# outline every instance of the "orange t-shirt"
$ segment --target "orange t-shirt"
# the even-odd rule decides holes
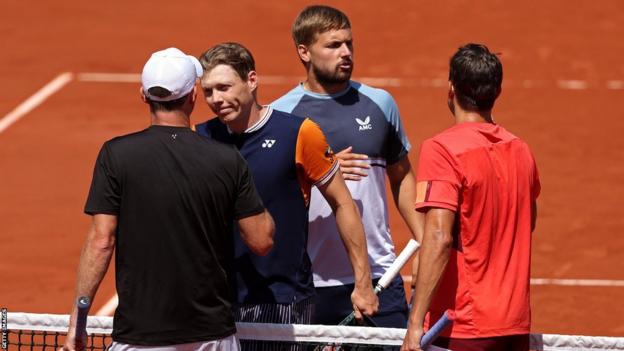
[[[423,143],[417,173],[418,183],[416,209],[421,211],[431,207],[448,209],[457,213],[453,231],[453,247],[449,261],[429,310],[431,319],[435,322],[447,308],[455,311],[456,319],[445,335],[456,338],[475,338],[530,333],[530,314],[529,293],[531,237],[531,205],[540,193],[539,177],[534,159],[526,143],[496,124],[467,122],[456,125]]]

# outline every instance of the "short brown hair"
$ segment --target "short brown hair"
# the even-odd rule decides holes
[[[349,19],[344,13],[337,9],[332,7],[321,5],[313,5],[303,9],[297,17],[292,27],[292,35],[295,45],[309,45],[314,42],[316,35],[331,30],[350,29],[351,25]]]
[[[247,81],[248,75],[250,71],[255,71],[255,61],[250,51],[241,44],[233,42],[225,42],[212,47],[200,56],[199,60],[205,72],[208,72],[218,65],[223,64],[232,67],[238,74],[243,81]]]
[[[184,104],[188,98],[190,93],[177,99],[168,101],[158,101],[152,100],[147,97],[146,96],[146,100],[149,106],[152,113],[159,111],[169,112],[180,109]],[[163,98],[173,94],[167,89],[159,86],[148,88],[149,95]]]
[[[500,93],[503,77],[503,68],[501,63],[496,54],[490,52],[486,45],[471,43],[459,48],[450,61],[449,81],[453,84],[458,103],[463,109],[471,111],[484,111],[491,110]]]

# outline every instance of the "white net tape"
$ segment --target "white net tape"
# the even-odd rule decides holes
[[[624,338],[587,336],[548,334],[531,334],[531,348],[536,350],[553,351],[573,351],[596,350],[624,350]]]
[[[405,329],[314,325],[237,323],[237,334],[241,339],[254,340],[264,340],[294,342],[309,342],[328,343],[340,340],[345,343],[356,344],[401,345],[405,333]],[[571,351],[624,350],[624,338],[608,337],[560,335],[552,334],[531,334],[531,349],[541,351]],[[69,319],[68,315],[19,313],[8,313],[8,320],[7,329],[12,330],[25,330],[59,332],[66,332]],[[112,317],[101,317],[89,316],[87,324],[87,333],[111,334],[113,323]]]

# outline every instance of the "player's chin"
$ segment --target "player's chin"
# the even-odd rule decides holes
[[[232,113],[228,113],[226,114],[218,114],[217,116],[220,121],[225,124],[226,124],[235,120],[235,118]]]
[[[334,77],[336,81],[341,82],[345,82],[349,80],[350,80],[352,73],[352,68],[347,69],[343,69],[339,68],[335,74],[336,75]]]

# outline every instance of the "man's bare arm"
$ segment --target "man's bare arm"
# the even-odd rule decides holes
[[[275,225],[272,217],[267,210],[259,214],[246,217],[237,220],[238,225],[241,237],[245,243],[254,254],[262,256],[267,255],[273,245],[273,237],[275,229]]]
[[[455,216],[454,212],[446,209],[432,208],[427,211],[425,218],[425,228],[420,251],[420,263],[417,276],[415,296],[409,318],[408,329],[403,345],[402,350],[416,350],[420,351],[420,340],[423,334],[423,325],[425,316],[429,308],[432,298],[441,279],[449,259],[452,240],[452,228]]]
[[[411,232],[413,238],[420,243],[422,242],[424,227],[424,214],[414,210],[414,204],[416,200],[416,181],[409,159],[406,154],[404,157],[394,164],[388,166],[386,171],[388,176],[395,204],[401,215]],[[419,255],[417,252],[412,262],[412,287],[415,283],[419,262]]]
[[[378,309],[378,299],[373,289],[365,235],[359,212],[355,204],[340,172],[337,172],[328,182],[318,187],[320,191],[332,209],[336,219],[337,227],[349,257],[354,272],[355,282],[355,286],[352,296],[352,302],[354,306],[355,318],[361,319],[361,313],[368,315],[372,315],[376,313]]]
[[[86,340],[76,340],[76,326],[77,308],[75,302],[78,296],[88,296],[92,301],[101,282],[107,270],[114,250],[115,236],[117,225],[117,217],[113,215],[101,214],[97,214],[93,216],[92,224],[82,249],[78,269],[76,295],[70,317],[70,322],[67,340],[62,350],[80,350],[84,348]]]
[[[387,173],[395,204],[398,210],[411,232],[414,239],[420,242],[422,241],[424,224],[424,214],[414,210],[414,206],[416,199],[416,180],[409,159],[406,155],[394,164],[387,166]]]

